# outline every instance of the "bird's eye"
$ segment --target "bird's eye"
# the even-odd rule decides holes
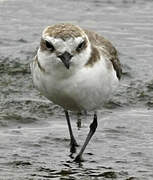
[[[85,46],[86,45],[86,41],[84,41],[80,43],[76,49],[76,51],[80,52]]]
[[[56,49],[54,47],[50,42],[46,41],[45,40],[46,46],[48,49],[48,50],[53,51]]]

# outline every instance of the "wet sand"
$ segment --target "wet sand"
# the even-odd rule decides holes
[[[152,19],[153,15],[153,2],[148,0],[106,0],[102,1],[94,0],[84,1],[68,0],[42,1],[4,0],[0,2],[0,72],[1,76],[0,81],[0,179],[15,180],[59,179],[64,180],[68,179],[89,180],[117,179],[120,180],[153,180],[153,114],[153,52],[153,23]],[[99,111],[99,125],[96,133],[87,148],[84,155],[84,162],[80,165],[76,164],[70,156],[69,149],[69,136],[66,122],[62,108],[58,107],[47,100],[33,87],[32,80],[29,68],[29,63],[34,56],[37,48],[39,45],[40,35],[43,29],[48,25],[54,24],[61,22],[71,22],[98,32],[110,40],[118,50],[123,68],[123,75],[120,86],[116,94],[108,104],[103,109]],[[79,144],[83,144],[84,140],[89,129],[89,125],[92,119],[92,114],[88,112],[87,117],[82,116],[82,128],[78,130],[76,124],[76,119],[75,114],[71,113],[72,124],[76,138]]]

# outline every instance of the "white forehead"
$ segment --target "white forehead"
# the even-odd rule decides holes
[[[63,51],[67,51],[65,50],[70,51],[71,51],[77,47],[77,45],[81,43],[84,39],[84,37],[81,37],[69,38],[65,40],[64,40],[60,38],[56,38],[48,36],[44,36],[43,39],[47,41],[52,43],[56,49],[62,52]]]

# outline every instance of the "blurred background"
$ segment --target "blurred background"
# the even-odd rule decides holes
[[[153,0],[83,0],[34,0],[0,0],[0,179],[21,180],[27,179],[31,180],[36,179],[59,179],[63,180],[67,179],[94,180],[112,179],[131,180],[153,180],[153,64]],[[73,23],[97,32],[111,41],[118,50],[123,69],[123,74],[119,89],[115,95],[105,107],[99,111],[99,126],[96,133],[88,146],[84,155],[85,160],[80,166],[72,162],[74,160],[69,157],[69,136],[63,110],[50,102],[34,89],[30,72],[29,64],[35,55],[38,47],[42,31],[46,26],[63,22]],[[75,135],[78,140],[79,144],[83,143],[89,129],[89,125],[92,119],[92,114],[88,113],[86,117],[82,116],[82,127],[79,131],[76,125],[76,119],[75,114],[71,113],[72,123]]]

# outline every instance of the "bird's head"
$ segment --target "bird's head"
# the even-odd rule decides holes
[[[68,71],[80,69],[81,67],[85,65],[89,58],[91,53],[91,50],[90,43],[87,36],[84,31],[80,27],[70,24],[56,24],[58,25],[49,26],[45,28],[42,34],[40,45],[38,52],[38,58],[40,62],[44,69],[48,71],[53,68],[59,70],[65,69],[64,70],[64,71]]]

